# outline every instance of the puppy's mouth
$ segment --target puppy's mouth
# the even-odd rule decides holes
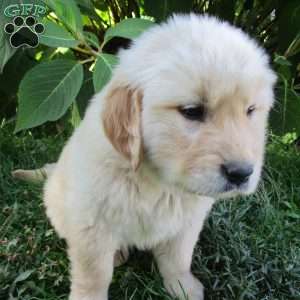
[[[221,193],[232,192],[238,192],[242,193],[247,191],[248,185],[248,183],[245,183],[241,185],[238,185],[230,183],[226,183],[221,192]]]
[[[218,188],[214,190],[208,191],[205,193],[198,192],[199,195],[206,196],[214,197],[218,199],[235,197],[239,195],[248,194],[249,184],[248,182],[240,185],[234,184],[227,182],[226,182]]]
[[[230,184],[226,184],[218,188],[214,189],[205,191],[197,191],[189,190],[189,192],[196,194],[200,196],[212,197],[218,199],[225,198],[234,197],[238,195],[246,193],[247,189],[246,187],[244,188],[240,187]]]
[[[224,185],[219,191],[217,198],[228,198],[235,197],[239,195],[245,195],[249,193],[249,184],[248,182],[240,185],[238,185],[226,182]]]

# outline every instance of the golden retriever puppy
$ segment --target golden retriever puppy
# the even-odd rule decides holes
[[[191,15],[182,16],[177,15],[164,24],[155,26],[135,41],[129,50],[121,50],[119,63],[110,81],[101,93],[94,97],[80,126],[75,131],[50,174],[45,187],[44,200],[48,216],[59,235],[66,239],[71,266],[71,300],[107,300],[109,285],[113,275],[114,258],[118,258],[118,250],[132,246],[152,250],[168,292],[182,300],[186,293],[190,300],[204,300],[203,287],[190,271],[193,250],[206,217],[216,199],[254,192],[259,180],[263,161],[267,118],[273,99],[274,72],[270,69],[266,53],[242,31],[212,17]]]

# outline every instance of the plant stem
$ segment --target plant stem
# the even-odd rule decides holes
[[[88,51],[84,49],[77,47],[73,47],[74,50],[82,53],[90,55],[91,54],[90,51]]]
[[[80,61],[80,64],[84,64],[90,62],[95,61],[95,57],[91,57],[89,58],[88,58],[84,60]]]

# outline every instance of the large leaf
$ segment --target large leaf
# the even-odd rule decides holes
[[[74,35],[76,37],[80,39],[82,38],[83,34],[83,26],[80,11],[75,1],[73,0],[67,0],[67,4],[65,0],[44,0],[45,3],[57,16]]]
[[[157,21],[161,21],[165,19],[170,15],[173,13],[186,13],[191,11],[192,10],[193,0],[145,0],[144,3],[146,15],[147,13],[149,16],[153,16]]]
[[[41,43],[48,46],[56,48],[57,47],[66,47],[68,48],[77,46],[79,43],[66,29],[59,25],[49,20],[44,21],[45,30],[43,33],[40,37],[40,43]]]
[[[121,37],[129,39],[133,39],[137,37],[142,33],[149,28],[155,24],[151,21],[143,19],[136,18],[132,18],[130,19],[126,19],[117,24],[113,27],[109,28],[106,32],[104,39],[104,44],[106,43],[114,37]]]
[[[82,84],[83,78],[83,67],[75,61],[69,60],[59,59],[39,64],[30,70],[25,76],[20,84],[19,93],[19,102],[17,123],[15,132],[20,130],[34,127],[42,124],[47,121],[53,121],[59,119],[66,111],[76,97]]]
[[[101,54],[98,58],[96,62],[94,71],[93,76],[93,80],[95,91],[98,92],[103,88],[110,79],[112,74],[112,71],[115,66],[118,62],[118,58],[116,56],[108,54]]]

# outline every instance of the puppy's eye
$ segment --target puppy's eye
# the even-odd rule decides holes
[[[247,116],[251,116],[254,112],[256,109],[257,108],[253,105],[252,105],[248,107],[247,112]]]
[[[186,105],[188,106],[179,107],[178,110],[186,119],[194,121],[198,121],[203,122],[205,119],[206,114],[206,110],[204,106],[202,105],[197,105],[199,106],[193,105]]]

